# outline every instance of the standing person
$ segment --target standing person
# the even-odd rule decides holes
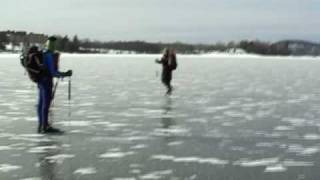
[[[47,48],[44,50],[43,55],[43,62],[46,72],[40,79],[38,83],[39,95],[39,99],[38,106],[37,110],[39,123],[38,126],[38,132],[41,133],[56,133],[63,132],[56,128],[53,128],[48,122],[48,116],[50,104],[51,104],[52,96],[53,77],[62,77],[71,76],[73,71],[69,70],[66,72],[59,72],[54,66],[54,62],[55,44],[57,39],[53,36],[52,36],[48,38],[47,44]]]
[[[167,87],[167,91],[166,93],[167,95],[171,95],[172,91],[172,87],[171,83],[172,77],[172,71],[176,69],[177,67],[177,63],[175,51],[172,49],[168,49],[166,48],[162,57],[161,60],[156,59],[156,63],[162,64],[162,74],[161,79],[163,84]]]

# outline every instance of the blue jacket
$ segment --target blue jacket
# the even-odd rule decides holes
[[[54,63],[54,57],[52,52],[48,50],[45,50],[44,52],[44,56],[43,58],[45,67],[46,67],[49,77],[61,77],[61,73],[55,68]]]

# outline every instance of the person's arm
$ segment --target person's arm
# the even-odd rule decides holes
[[[53,55],[48,53],[46,53],[45,56],[45,63],[47,67],[47,69],[51,76],[60,78],[61,77],[72,76],[72,70],[68,70],[67,72],[60,72],[55,68],[54,63]]]
[[[156,59],[155,61],[156,63],[161,64],[163,63],[163,58],[160,59],[162,60]]]

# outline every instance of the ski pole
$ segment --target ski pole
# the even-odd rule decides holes
[[[70,102],[71,98],[71,77],[69,77],[68,84],[68,99]]]
[[[52,103],[50,104],[54,105],[54,99],[55,95],[59,82],[60,78],[59,80],[58,78],[53,89],[52,96],[51,100],[52,98]]]

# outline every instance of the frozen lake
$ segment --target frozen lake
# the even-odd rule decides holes
[[[11,180],[38,180],[42,179],[59,180],[105,179],[109,180],[145,180],[149,179],[182,180],[307,180],[320,178],[320,156],[320,59],[310,58],[209,57],[191,56],[178,56],[179,68],[174,73],[173,85],[175,89],[171,97],[164,96],[165,90],[160,81],[161,67],[153,62],[158,56],[99,56],[63,55],[61,62],[62,69],[73,69],[72,86],[72,100],[68,102],[67,79],[59,83],[54,106],[50,116],[56,126],[66,131],[65,135],[59,136],[36,134],[37,121],[35,106],[37,102],[37,88],[24,74],[17,57],[0,55],[0,179]]]

